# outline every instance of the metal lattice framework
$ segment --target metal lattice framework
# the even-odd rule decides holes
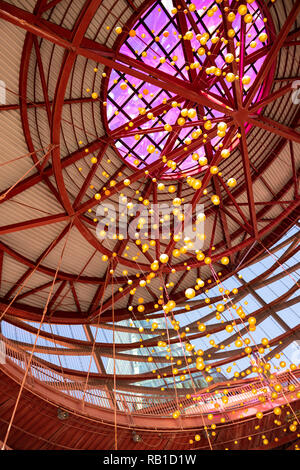
[[[23,334],[12,339],[2,328],[2,338],[7,345],[11,362],[23,369],[43,314],[50,287],[54,287],[44,320],[51,330],[44,329],[38,334],[47,344],[37,344],[35,351],[35,369],[42,373],[55,374],[61,374],[59,392],[63,397],[72,385],[72,392],[86,390],[112,402],[115,383],[124,400],[132,393],[154,393],[163,400],[171,400],[174,390],[163,390],[151,372],[113,376],[104,365],[103,359],[147,363],[148,356],[134,353],[140,345],[140,339],[130,343],[98,342],[93,328],[141,336],[139,327],[115,323],[124,320],[142,321],[162,319],[161,305],[170,298],[177,303],[176,315],[185,314],[185,291],[201,277],[204,282],[199,298],[189,303],[189,309],[200,315],[177,332],[168,332],[170,344],[178,346],[181,333],[186,342],[223,331],[233,320],[209,325],[205,333],[198,330],[199,321],[209,322],[217,313],[214,309],[202,317],[201,308],[206,306],[206,289],[217,287],[219,280],[236,279],[240,270],[287,246],[279,262],[288,263],[298,251],[299,233],[274,246],[299,220],[299,107],[295,84],[299,79],[299,1],[273,2],[257,0],[248,6],[255,20],[249,27],[241,18],[233,25],[228,21],[227,11],[237,12],[238,0],[206,1],[208,8],[216,7],[219,14],[209,21],[205,11],[192,11],[184,0],[170,2],[177,12],[172,14],[164,1],[87,1],[31,0],[26,10],[9,1],[0,1],[0,16],[7,57],[13,57],[4,74],[7,102],[0,105],[4,131],[0,141],[3,165],[11,161],[3,170],[0,198],[0,255],[1,277],[0,308],[6,324]],[[101,239],[96,235],[98,198],[94,194],[101,195],[101,205],[112,205],[120,218],[119,198],[126,197],[131,203],[172,204],[174,197],[180,198],[194,210],[201,203],[206,216],[203,252],[212,262],[208,264],[182,242],[173,240],[182,227],[175,219],[171,221],[169,239],[165,241],[159,228],[153,244],[145,250],[130,237]],[[279,323],[284,333],[270,338],[268,358],[273,357],[299,337],[299,327],[290,328],[277,313],[299,302],[297,283],[268,304],[256,291],[298,270],[297,262],[279,274],[277,261],[251,281],[242,281],[234,301],[239,303],[249,292],[261,306],[252,313],[259,325],[269,316]],[[243,350],[220,351],[209,346],[203,353],[212,369],[244,359]],[[97,371],[76,370],[56,362],[61,356],[92,357]],[[143,345],[148,352],[166,337],[166,328],[144,329]],[[86,339],[71,338],[52,332],[52,325],[82,325]],[[154,362],[165,379],[173,378],[172,358],[156,354]],[[203,45],[200,52],[197,36],[206,32],[226,40]],[[148,283],[153,263],[162,254],[168,255],[168,264],[161,263],[153,279]],[[196,114],[179,125],[180,109],[196,109]],[[221,148],[217,128],[219,121],[228,124]],[[187,174],[202,182],[196,189],[187,184]],[[235,188],[229,188],[225,181],[233,177],[239,182]],[[195,358],[190,359],[190,374],[196,375]],[[242,320],[234,318],[240,334],[244,334]],[[222,159],[222,148],[230,148],[230,158]],[[203,166],[192,156],[196,153],[207,160]],[[221,74],[206,73],[207,69],[218,66]],[[214,305],[223,298],[215,294],[209,301]],[[232,333],[224,343],[234,342],[238,335]],[[168,287],[168,294],[160,297],[162,284]],[[220,198],[217,206],[210,201],[213,194]],[[244,86],[242,78],[249,75],[252,82]],[[227,82],[226,74],[232,74],[239,79]],[[16,34],[16,45],[10,46],[11,34]],[[258,37],[266,32],[268,39],[260,43]],[[18,155],[27,153],[28,158],[13,161]],[[226,267],[220,262],[225,256],[230,259]],[[236,29],[234,38],[228,33],[232,25]],[[233,62],[226,62],[226,54],[233,54]],[[139,212],[129,219],[134,224],[139,217]],[[174,255],[174,249],[181,249],[180,259]],[[42,359],[44,354],[53,357],[53,362]],[[115,27],[122,27],[122,33],[116,36]],[[18,80],[9,81],[18,69]],[[137,309],[142,296],[144,310]],[[191,41],[185,38],[190,31],[194,35]],[[213,125],[210,129],[205,127],[207,120]],[[47,386],[46,378],[37,378]],[[138,36],[128,34],[133,29]]]
[[[98,330],[83,324],[85,339],[77,333],[77,337],[65,336],[47,328],[38,333],[43,342],[36,345],[35,350],[39,363],[57,373],[63,371],[66,382],[61,384],[61,388],[67,387],[69,380],[74,381],[83,389],[87,371],[71,369],[63,359],[72,356],[83,359],[92,356],[97,367],[97,372],[88,375],[87,383],[90,387],[98,385],[101,391],[104,385],[112,389],[114,385],[114,378],[112,370],[107,372],[103,362],[105,357],[123,364],[128,361],[140,364],[141,371],[133,373],[125,372],[125,367],[122,365],[115,381],[120,390],[138,393],[156,393],[163,397],[174,395],[173,388],[161,391],[161,380],[157,380],[157,374],[153,374],[153,365],[163,379],[166,386],[168,379],[173,377],[174,359],[165,355],[163,348],[156,348],[160,341],[164,341],[167,333],[162,313],[149,317],[159,322],[161,326],[155,330],[147,323],[141,332],[138,325],[103,323],[100,328],[110,333],[114,329],[118,332],[119,338],[113,345],[109,333],[105,343],[97,340]],[[204,360],[208,362],[212,370],[241,361],[247,356],[244,350],[236,347],[226,350],[222,347],[233,343],[240,335],[249,334],[244,322],[251,316],[256,318],[256,326],[262,325],[266,318],[271,318],[281,326],[282,333],[270,339],[269,345],[272,349],[264,354],[265,359],[272,359],[299,338],[299,325],[291,329],[281,316],[280,312],[299,304],[298,283],[293,284],[271,302],[267,304],[257,291],[266,286],[276,289],[276,284],[280,281],[288,283],[288,277],[299,270],[299,263],[293,261],[298,250],[299,236],[298,232],[271,250],[273,255],[284,250],[278,261],[291,266],[285,271],[274,274],[278,268],[277,260],[267,269],[250,281],[242,281],[235,299],[239,304],[250,295],[254,296],[259,307],[247,315],[243,321],[236,314],[234,320],[238,329],[232,332],[226,339],[220,340],[217,348],[208,346],[203,355]],[[178,349],[175,359],[182,362],[180,370],[186,369],[186,353],[181,347],[179,338],[184,334],[184,343],[194,343],[208,335],[216,335],[232,324],[232,319],[228,314],[223,323],[214,322],[217,312],[214,308],[208,313],[201,313],[206,304],[204,298],[189,302],[192,320],[177,331],[170,329],[168,333],[170,345]],[[4,342],[8,340],[8,346],[14,350],[30,353],[37,331],[38,324],[32,324],[17,318],[13,315],[6,315],[2,328]],[[195,355],[189,355],[189,372],[197,377],[196,359]],[[152,366],[148,367],[148,356],[154,348],[157,352]],[[193,393],[192,382],[189,387],[178,389],[179,394]],[[187,312],[184,307],[176,310],[176,318],[181,318]],[[210,299],[215,305],[222,300],[222,293]],[[199,322],[208,324],[205,332],[199,332],[198,328]],[[146,354],[136,354],[142,341]],[[247,363],[246,368],[240,371],[245,376],[250,364]],[[120,337],[125,334],[127,340],[121,342]],[[175,382],[180,386],[179,375]],[[56,356],[61,357],[58,363]],[[264,259],[261,257],[258,264]],[[19,332],[25,332],[25,336]],[[120,371],[124,368],[124,374]]]
[[[116,197],[121,191],[130,198],[135,197],[124,185],[124,177],[130,178],[132,189],[140,188],[140,194],[151,202],[169,202],[168,195],[158,195],[157,187],[141,168],[133,171],[114,157],[113,169],[105,163],[105,155],[111,159],[123,134],[124,125],[104,131],[102,136],[98,133],[99,110],[105,122],[105,109],[91,98],[82,95],[88,67],[97,62],[105,70],[132,77],[166,92],[182,101],[189,99],[201,108],[210,109],[211,116],[220,115],[230,123],[230,130],[239,129],[241,137],[232,154],[232,162],[222,168],[222,176],[210,174],[209,168],[220,161],[220,150],[214,153],[210,143],[204,144],[209,164],[201,170],[202,188],[194,192],[184,184],[181,178],[174,180],[177,194],[195,206],[198,201],[205,203],[207,217],[205,250],[218,268],[218,262],[224,255],[231,258],[231,269],[256,257],[263,250],[260,241],[269,246],[297,218],[299,204],[297,184],[297,146],[299,142],[297,106],[290,105],[284,122],[269,117],[289,101],[296,76],[284,83],[280,75],[271,83],[277,59],[291,53],[296,59],[297,29],[293,27],[298,14],[298,5],[293,6],[280,30],[276,34],[270,18],[268,27],[269,43],[251,54],[244,48],[244,59],[238,65],[254,69],[257,59],[261,61],[259,70],[252,85],[245,92],[235,85],[226,86],[223,79],[209,78],[209,88],[197,91],[193,80],[203,80],[203,72],[190,71],[185,80],[175,75],[168,75],[157,67],[150,66],[139,58],[132,58],[122,53],[117,46],[113,48],[92,39],[88,28],[92,18],[106,9],[100,2],[87,2],[71,31],[51,20],[55,12],[54,5],[38,4],[33,14],[9,4],[1,2],[1,18],[28,31],[23,49],[20,79],[20,105],[3,105],[0,110],[20,109],[23,128],[28,148],[36,165],[36,171],[15,186],[1,201],[4,209],[10,200],[41,184],[46,185],[56,202],[57,212],[50,211],[48,215],[1,226],[1,235],[6,237],[1,246],[5,255],[28,268],[4,297],[2,305],[6,304],[17,289],[17,285],[24,282],[38,262],[37,271],[49,279],[34,288],[34,293],[44,291],[54,274],[54,267],[44,261],[66,235],[71,223],[73,232],[79,232],[87,244],[86,253],[92,253],[91,248],[110,257],[115,253],[113,265],[116,274],[114,279],[102,269],[101,277],[78,274],[85,266],[78,267],[77,273],[58,271],[56,298],[61,297],[63,289],[73,293],[74,303],[73,313],[58,306],[50,317],[70,321],[79,315],[81,321],[89,321],[103,295],[103,288],[106,276],[108,284],[114,283],[124,289],[114,295],[118,318],[129,316],[124,298],[141,280],[134,275],[139,272],[143,278],[149,274],[151,262],[164,252],[170,256],[169,266],[162,266],[161,271],[167,283],[172,269],[176,269],[174,296],[178,301],[183,300],[184,285],[191,285],[196,276],[196,269],[186,272],[186,266],[203,270],[202,276],[208,277],[210,273],[204,263],[188,251],[181,262],[171,257],[175,243],[171,237],[167,244],[158,238],[155,248],[139,255],[138,263],[126,256],[125,247],[133,244],[131,240],[99,242],[95,234],[95,223],[87,211],[97,204],[90,186],[100,191],[113,179],[117,184],[102,194],[102,201],[116,202]],[[24,238],[29,230],[52,226],[57,223],[63,229],[35,259],[10,246],[9,234],[19,234]],[[180,162],[187,154],[177,137],[180,132],[176,127],[157,149]],[[276,171],[278,156],[288,148],[290,152],[290,161],[283,185],[271,186],[270,177]],[[76,287],[83,284],[98,287],[89,306],[81,307]],[[74,149],[74,137],[78,145],[78,129],[84,129],[89,154],[97,155],[97,163],[91,166],[87,163],[85,148]],[[52,81],[54,55],[62,47],[66,49],[61,65],[57,83]],[[46,136],[50,136],[52,146],[52,160],[47,157],[42,164],[38,163],[38,148],[44,147]],[[132,119],[134,128],[128,132],[156,133],[157,125],[143,130],[144,116]],[[161,174],[159,168],[168,175],[168,168],[160,158],[147,166],[152,175]],[[39,308],[22,305],[23,314],[28,318],[39,318]],[[233,176],[233,171],[239,182],[238,188],[230,192],[225,183],[227,175]],[[101,319],[109,319],[111,315],[111,301],[109,297],[103,304]],[[171,105],[167,102],[164,106],[147,105],[147,110],[158,116]],[[216,193],[222,201],[217,208],[209,204],[209,196]],[[128,27],[136,22],[136,15],[146,10],[144,3],[133,15]],[[224,96],[211,92],[213,82],[223,89]],[[152,311],[156,300],[148,294],[147,311]],[[99,175],[101,167],[111,176],[106,183]],[[189,145],[189,152],[199,149],[199,139]],[[259,150],[256,143],[262,139],[271,144]],[[186,26],[176,18],[179,32],[184,33]],[[184,41],[184,54],[190,55],[188,41]],[[107,79],[103,79],[102,95],[106,95]],[[89,109],[92,113],[90,121],[85,124],[85,116]],[[79,176],[76,164],[82,162],[84,169]],[[81,89],[75,91],[73,84],[81,83]],[[227,51],[232,50],[232,41],[228,40]],[[257,101],[252,102],[259,89],[261,93]],[[35,99],[38,93],[44,97],[44,101]],[[127,276],[122,275],[122,267],[129,271]],[[135,303],[139,293],[138,288],[135,298],[129,300]],[[249,123],[247,137],[244,123]],[[42,62],[46,49],[49,56]],[[199,26],[190,19],[196,31]],[[128,276],[134,283],[127,285]],[[228,26],[226,22],[222,26],[225,32]],[[207,187],[208,193],[205,199],[203,193]],[[29,72],[36,78],[29,80]],[[226,138],[232,138],[231,130]],[[74,150],[67,154],[69,147]]]
[[[76,413],[69,413],[62,423],[58,416],[58,408],[52,405],[50,400],[45,401],[25,390],[22,396],[21,408],[26,411],[26,421],[22,413],[16,416],[16,421],[12,429],[8,448],[28,450],[37,448],[41,450],[57,450],[82,449],[89,450],[114,449],[114,439],[111,426],[101,422],[101,427],[95,419],[87,419]],[[284,427],[290,422],[289,414],[282,417],[283,425],[274,427],[272,412],[267,411],[263,423],[256,418],[241,418],[232,423],[218,427],[217,431],[214,436],[210,436],[214,449],[221,450],[228,448],[233,448],[237,450],[255,450],[281,448],[285,446],[291,450],[300,441],[290,432],[283,432]],[[143,427],[134,431],[140,438],[138,442],[134,441],[133,436],[132,425],[126,418],[118,428],[119,450],[127,449],[138,450],[160,449],[169,450],[173,449],[188,450],[208,450],[209,446],[200,423],[193,416],[193,426],[189,429],[147,429]],[[18,385],[6,375],[1,373],[0,377],[2,394],[5,399],[5,406],[0,406],[0,422],[5,423],[12,411],[18,389]],[[195,442],[191,445],[190,440],[196,433],[201,436],[200,442]],[[262,433],[267,434],[270,441],[267,446],[262,443]],[[295,410],[299,411],[299,402],[294,404]],[[143,421],[147,422],[148,416],[142,416]],[[260,424],[260,431],[256,429]],[[251,434],[251,440],[247,437]],[[233,442],[237,439],[237,445]],[[67,409],[64,405],[63,409]]]

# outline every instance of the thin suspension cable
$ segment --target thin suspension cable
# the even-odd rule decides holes
[[[53,241],[39,261],[28,276],[20,286],[20,287],[11,301],[6,308],[5,308],[0,317],[0,323],[2,319],[6,314],[14,302],[25,287],[30,279],[38,268],[42,261],[45,259],[56,243],[60,236],[59,234]],[[73,225],[73,220],[69,225],[68,234]],[[55,275],[55,281],[56,279],[57,275],[56,277]]]
[[[114,434],[115,450],[119,449],[118,448],[117,437],[117,405],[116,384],[116,367],[115,346],[115,324],[114,303],[114,298],[113,281],[111,285],[112,305],[112,309],[113,331],[113,365],[114,387]],[[112,277],[112,282],[113,280],[113,275]]]
[[[17,409],[22,393],[33,357],[38,339],[39,337],[40,331],[44,322],[50,300],[54,287],[56,278],[62,261],[69,236],[72,227],[72,223],[71,223],[61,252],[59,260],[53,280],[46,303],[44,308],[43,313],[32,350],[29,358],[25,373],[24,374],[20,388],[14,408],[4,440],[3,445],[1,450],[5,450],[6,445],[14,419]]]
[[[13,184],[10,188],[6,190],[4,194],[0,195],[0,200],[1,200],[5,199],[10,192],[30,173],[32,169],[39,165],[41,161],[48,157],[50,153],[56,146],[52,144],[48,146],[48,150],[49,149],[40,159],[37,159],[36,163],[33,164],[23,175],[23,176],[18,179],[16,183]],[[32,152],[32,154],[35,153],[37,152]]]

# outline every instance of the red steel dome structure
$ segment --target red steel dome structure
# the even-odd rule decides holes
[[[30,0],[23,6],[12,0],[0,1],[1,40],[0,53],[0,166],[0,269],[0,378],[1,382],[0,437],[3,449],[213,449],[297,449],[299,444],[300,383],[299,378],[299,254],[299,111],[300,3],[295,0],[113,0]]]

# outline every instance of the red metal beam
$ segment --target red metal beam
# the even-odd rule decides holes
[[[48,94],[48,90],[46,80],[43,64],[42,60],[39,46],[37,37],[33,35],[33,42],[35,50],[39,73],[41,81],[42,89],[46,107],[46,109],[48,120],[49,126],[51,123],[51,107],[49,98]]]
[[[49,166],[41,172],[36,173],[30,176],[23,180],[14,187],[8,194],[6,198],[0,200],[0,204],[4,202],[30,188],[39,182],[43,181],[43,176],[49,177],[54,174],[54,170],[53,166]],[[85,157],[87,157],[94,152],[95,152],[105,143],[109,142],[109,138],[104,136],[88,144],[88,153],[85,151],[86,147],[81,148],[61,159],[61,168],[64,169],[80,160]],[[1,192],[0,195],[4,195],[8,188]]]
[[[233,62],[229,66],[232,73],[236,76],[239,74],[238,65],[235,59],[236,59],[235,46],[234,39],[228,36],[228,31],[231,27],[227,18],[229,10],[234,11],[229,4],[229,0],[223,0],[220,6],[224,28],[224,31],[227,42],[227,52],[233,54],[234,58]],[[239,109],[242,105],[242,91],[240,86],[241,78],[238,82],[236,79],[232,85],[232,90],[234,99],[235,109]],[[241,49],[244,48],[244,41],[245,37],[243,34],[241,39],[240,37]],[[242,17],[241,19],[242,23],[244,23]],[[242,26],[241,29],[242,32]]]
[[[250,117],[249,115],[247,119],[248,123],[261,128],[275,134],[290,140],[300,143],[300,133],[297,132],[288,127],[273,120],[267,117],[259,115],[261,116]]]
[[[74,209],[76,209],[85,195],[88,188],[92,180],[95,175],[98,168],[104,156],[109,144],[107,142],[103,143],[97,155],[97,160],[96,164],[93,164],[90,169],[88,174],[85,179],[79,191],[73,204]],[[119,171],[121,171],[124,166],[119,169]]]
[[[69,105],[81,103],[95,102],[95,100],[91,97],[81,97],[79,98],[69,98],[64,99],[64,105]],[[27,101],[25,106],[29,109],[34,108],[46,107],[46,102],[44,101],[37,101],[35,102],[31,101]],[[20,109],[20,105],[21,104],[18,103],[14,104],[0,105],[0,112],[3,111],[16,110]],[[49,100],[50,108],[52,105],[53,101]]]
[[[292,171],[293,175],[294,189],[294,195],[295,199],[297,199],[299,195],[299,184],[297,174],[295,157],[294,150],[293,142],[291,141],[290,140],[289,145],[290,152]]]
[[[239,203],[231,192],[221,176],[217,175],[217,179],[221,184],[227,195],[229,199],[230,200],[227,199],[225,203],[224,202],[225,206],[232,202],[239,215],[240,215],[244,222],[243,226],[246,232],[252,234],[252,229],[245,215],[240,208],[241,207],[241,203]],[[248,204],[247,203],[243,204],[248,206]],[[239,224],[240,226],[240,221]]]
[[[25,221],[13,224],[0,227],[0,235],[1,235],[34,228],[47,225],[64,221],[68,220],[70,217],[64,213],[59,213],[61,214],[57,214],[39,218]]]
[[[59,235],[41,254],[35,261],[35,263],[28,268],[25,272],[16,282],[9,290],[4,297],[4,299],[9,299],[16,290],[19,289],[28,278],[36,267],[40,265],[41,261],[51,252],[64,237],[67,233],[69,229],[70,225],[68,223]],[[18,298],[19,299],[27,295],[31,295],[27,292],[22,295],[19,295]],[[41,289],[41,286],[35,289],[37,290],[33,289],[32,293]],[[54,269],[53,271],[53,278],[54,276]]]
[[[101,3],[101,0],[85,0],[80,13],[77,18],[71,34],[71,41],[69,41],[69,47],[62,61],[54,97],[51,127],[51,141],[55,146],[52,152],[52,160],[55,179],[61,198],[63,206],[68,214],[73,214],[73,209],[68,192],[65,186],[64,181],[61,164],[60,144],[61,134],[60,124],[62,119],[63,103],[71,71],[75,62],[77,56],[76,52],[93,17]]]
[[[35,294],[53,285],[53,280],[50,281],[39,286],[35,288],[31,289],[30,289],[24,293],[18,295],[18,301],[22,300],[22,299]],[[18,288],[16,287],[20,287],[20,281],[13,286],[13,292]],[[11,292],[12,291],[8,292],[4,298],[10,298],[11,296]],[[25,281],[24,280],[27,276],[25,278],[21,278],[21,283]],[[54,284],[60,281],[58,279],[54,281]],[[32,270],[28,270],[31,272],[32,272]]]
[[[53,312],[52,313],[52,308],[57,300],[58,298],[61,294],[63,290],[66,285],[67,281],[62,281],[52,296],[48,304],[48,308],[47,310],[48,316],[52,316]]]
[[[249,107],[249,113],[251,114],[256,112],[261,109],[262,109],[270,103],[287,94],[291,92],[293,85],[294,84],[290,83],[285,86],[281,87],[280,89],[275,91],[267,96],[267,97],[263,98],[256,103]]]
[[[204,190],[207,186],[212,177],[212,175],[209,169],[207,169],[204,175],[202,180],[202,184],[201,189],[197,190],[192,200],[191,207],[191,211],[193,211],[202,195]],[[227,145],[228,145],[232,138],[233,134],[235,131],[235,127],[229,128],[223,144],[225,149]],[[211,166],[218,165],[221,159],[221,150],[218,150],[214,155],[210,163]],[[169,256],[175,244],[173,237],[169,243],[165,251]],[[181,222],[178,222],[177,226],[174,229],[174,234],[178,234],[181,229]]]
[[[240,128],[241,137],[240,146],[240,150],[243,164],[245,181],[246,183],[246,188],[248,200],[249,209],[251,225],[252,225],[253,231],[255,238],[258,238],[258,233],[256,212],[254,202],[253,186],[251,173],[250,166],[250,161],[248,151],[246,135],[243,123]]]
[[[71,53],[81,55],[86,58],[114,69],[130,75],[159,87],[180,95],[195,102],[217,110],[227,115],[233,115],[233,111],[228,104],[223,101],[220,97],[214,99],[209,93],[200,90],[197,94],[193,88],[183,81],[171,76],[160,70],[145,64],[143,62],[120,53],[114,53],[114,59],[108,57],[105,51],[99,49],[99,43],[95,43],[96,51],[91,50],[91,43],[88,49],[81,44],[83,37],[81,37],[80,45],[63,38],[46,28],[44,21],[42,26],[36,26],[28,21],[28,16],[23,10],[17,9],[12,9],[10,5],[0,0],[0,17],[32,33],[63,47]],[[13,14],[7,12],[13,10]]]
[[[42,12],[40,13],[43,13],[48,10],[53,8],[57,5],[63,1],[64,0],[52,0],[50,1],[43,6],[40,11]]]
[[[246,108],[250,106],[260,86],[266,78],[275,60],[280,49],[283,45],[289,33],[291,28],[295,21],[300,11],[300,3],[296,2],[293,6],[284,24],[273,43],[264,62],[264,66],[260,70],[257,75],[253,84],[250,88],[248,92],[245,101]]]

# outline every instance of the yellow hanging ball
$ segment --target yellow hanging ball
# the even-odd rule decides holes
[[[173,200],[173,204],[176,208],[177,207],[181,205],[181,199],[179,198],[174,198]]]
[[[196,294],[194,289],[193,288],[189,288],[185,290],[185,294],[186,298],[191,299],[196,295],[194,294]]]
[[[206,258],[205,257],[204,253],[200,252],[196,254],[198,255],[196,256],[198,261],[202,261]]]
[[[223,122],[219,122],[217,126],[218,130],[224,132],[226,131],[228,126],[227,127],[227,123]]]
[[[249,24],[250,23],[253,21],[253,18],[251,14],[246,14],[244,17],[244,19],[245,23]]]
[[[168,262],[169,258],[170,257],[166,254],[161,254],[159,260],[160,258],[161,263],[166,264]]]
[[[234,21],[236,16],[234,12],[230,12],[227,17],[227,18],[229,22],[233,22]]]
[[[259,40],[263,43],[267,41],[268,37],[269,36],[265,33],[261,33],[259,36]]]
[[[251,77],[246,75],[242,78],[242,83],[243,85],[247,85],[250,84],[251,80]]]
[[[192,108],[188,110],[188,117],[191,119],[195,117],[196,115],[196,110]]]
[[[151,144],[147,146],[147,152],[151,154],[154,153],[155,149],[155,146]]]
[[[151,270],[153,271],[157,271],[159,268],[159,264],[157,260],[155,260],[151,265]]]
[[[232,53],[228,53],[225,57],[226,64],[227,63],[232,63],[234,60],[234,55]]]
[[[217,174],[219,170],[217,166],[212,166],[210,169],[210,173],[213,174]]]
[[[220,204],[220,200],[219,196],[215,195],[214,194],[211,198],[211,200],[214,205],[218,205]]]
[[[228,178],[227,185],[232,188],[236,186],[237,184],[237,183],[236,179],[232,178],[230,178],[229,180]]]
[[[235,74],[231,73],[227,73],[226,76],[226,80],[230,83],[234,82],[236,78]]]
[[[240,5],[238,8],[238,13],[242,16],[244,16],[247,12],[247,6],[245,5]]]
[[[231,152],[227,149],[223,149],[221,152],[221,157],[225,159],[229,157],[230,153]]]

